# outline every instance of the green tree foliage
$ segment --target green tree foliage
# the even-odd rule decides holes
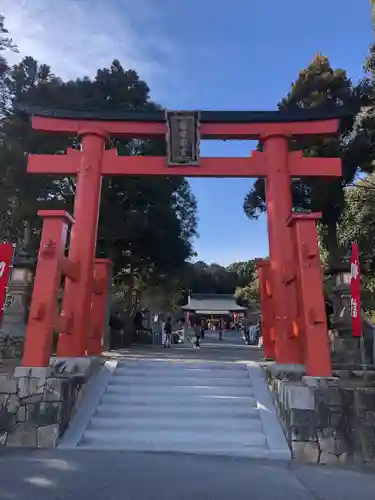
[[[360,96],[361,107],[355,118],[353,129],[348,138],[348,145],[353,155],[356,159],[361,170],[364,172],[370,173],[374,171],[375,163],[375,43],[370,48],[369,54],[364,65],[365,76],[358,86],[358,92]]]
[[[375,272],[375,248],[374,244],[375,238],[375,205],[374,201],[375,193],[375,174],[371,174],[367,178],[357,181],[355,186],[346,189],[345,196],[345,209],[338,230],[339,243],[345,248],[349,248],[354,241],[357,241],[361,252],[361,259],[367,263],[369,271]]]
[[[330,157],[341,157],[343,161],[343,178],[332,178],[316,177],[293,179],[291,183],[294,211],[321,211],[323,215],[322,222],[324,230],[322,234],[331,259],[335,260],[337,256],[337,244],[336,227],[341,215],[344,205],[343,187],[352,182],[356,172],[358,164],[357,159],[350,148],[348,138],[352,125],[352,117],[342,121],[341,134],[337,139],[302,139],[291,142],[291,149],[302,149],[305,156]],[[345,106],[351,109],[358,105],[359,95],[343,70],[332,68],[327,57],[318,54],[309,66],[300,73],[287,96],[279,103],[278,110],[285,111],[299,109],[318,109],[330,111]],[[251,218],[256,218],[266,210],[265,189],[265,179],[258,179],[244,200],[244,209],[247,216]]]
[[[201,261],[199,261],[193,264],[188,264],[184,272],[181,277],[185,289],[190,290],[194,293],[223,294],[233,294],[238,280],[237,274],[225,267],[215,264],[208,265]]]
[[[252,282],[256,281],[255,270],[255,262],[251,260],[243,262],[235,262],[226,267],[215,264],[208,265],[204,262],[200,261],[193,263],[187,265],[175,285],[180,290],[179,301],[180,305],[186,303],[189,292],[194,293],[219,294],[228,294],[235,295],[241,303],[246,304],[250,301],[253,302],[257,292],[249,293],[249,288],[254,287]]]
[[[145,176],[139,177],[120,176],[104,178],[103,182],[98,241],[98,254],[114,259],[116,272],[136,275],[141,280],[150,279],[183,265],[192,252],[191,239],[196,234],[196,203],[186,179],[173,176],[164,178]],[[78,147],[77,138],[34,132],[25,120],[11,109],[8,116],[2,120],[3,140],[0,147],[0,208],[2,215],[0,238],[14,241],[21,237],[26,220],[36,235],[40,225],[35,215],[38,208],[62,208],[72,211],[75,191],[75,178],[31,175],[26,173],[27,153],[62,153],[69,147]],[[13,102],[64,109],[92,109],[106,111],[145,111],[161,109],[150,100],[148,85],[132,70],[125,70],[117,60],[108,68],[99,69],[94,80],[87,77],[73,81],[64,82],[52,74],[48,66],[38,64],[32,57],[26,57],[19,64],[7,69],[6,89]],[[116,147],[120,155],[164,154],[165,142],[114,139],[109,146]]]
[[[235,292],[235,296],[240,304],[246,306],[251,305],[256,307],[260,304],[259,285],[259,281],[257,276],[255,260],[252,260],[244,262],[238,262],[229,266],[229,269],[234,269],[238,277],[237,286]]]
[[[349,249],[354,240],[358,242],[360,254],[361,272],[362,304],[365,310],[373,314],[375,310],[375,249],[374,245],[375,227],[375,206],[374,202],[375,190],[375,77],[375,44],[372,44],[364,65],[365,76],[358,86],[358,92],[360,96],[361,107],[355,119],[352,131],[348,138],[348,147],[357,161],[358,166],[366,175],[356,179],[354,185],[345,191],[345,209],[338,230],[339,242],[344,248]],[[374,16],[374,2],[372,2],[372,15]]]
[[[375,238],[375,205],[374,201],[375,193],[375,174],[371,174],[365,179],[357,181],[356,185],[345,190],[345,209],[343,213],[342,219],[338,227],[338,237],[340,245],[345,249],[350,250],[352,243],[357,240],[360,254],[361,279],[362,293],[361,295],[363,308],[368,311],[375,311],[375,248],[374,244]]]
[[[17,48],[9,35],[8,31],[5,26],[5,20],[4,16],[0,12],[0,117],[4,116],[7,106],[9,103],[9,94],[7,91],[6,81],[9,69],[7,61],[5,57],[5,51],[12,51],[17,52]]]
[[[63,152],[66,147],[67,139],[56,136],[37,133],[31,130],[29,123],[15,114],[12,106],[13,102],[25,98],[26,102],[36,103],[38,97],[41,102],[45,97],[47,104],[50,95],[55,95],[62,84],[51,72],[49,67],[44,65],[39,66],[33,58],[27,57],[8,70],[5,82],[7,94],[11,99],[6,115],[1,122],[3,140],[0,146],[0,167],[1,171],[0,184],[1,195],[0,200],[0,206],[2,218],[0,229],[0,237],[4,240],[16,241],[21,237],[25,221],[37,229],[39,225],[35,218],[37,209],[42,207],[45,202],[50,204],[58,202],[62,203],[66,206],[66,193],[70,194],[70,202],[74,191],[74,183],[71,179],[63,178],[54,179],[49,176],[40,176],[30,175],[26,173],[27,153],[44,153]]]
[[[228,271],[236,273],[237,277],[237,287],[241,287],[246,286],[254,279],[255,271],[255,260],[250,260],[248,261],[236,262],[228,266]]]
[[[250,305],[254,307],[260,307],[260,296],[259,279],[255,278],[246,285],[241,287],[237,287],[235,292],[235,296],[241,305]]]

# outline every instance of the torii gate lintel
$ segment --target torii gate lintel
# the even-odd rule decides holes
[[[169,167],[166,157],[160,156],[119,156],[115,148],[104,151],[101,166],[101,175],[151,175],[197,177],[217,177],[250,178],[267,177],[269,173],[264,152],[253,151],[249,157],[201,157],[199,166],[186,164],[179,166]],[[82,151],[69,148],[65,154],[53,155],[29,155],[28,172],[37,174],[78,175],[83,157]],[[341,175],[341,160],[337,158],[320,158],[304,157],[300,151],[289,152],[288,169],[290,177],[299,177],[320,176],[329,177]]]

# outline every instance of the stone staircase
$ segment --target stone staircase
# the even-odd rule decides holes
[[[118,362],[107,375],[90,389],[91,395],[78,413],[75,420],[61,442],[60,448],[74,448],[98,450],[120,450],[197,453],[249,457],[290,459],[290,452],[280,426],[260,367],[255,364],[244,364],[172,360],[128,360]]]

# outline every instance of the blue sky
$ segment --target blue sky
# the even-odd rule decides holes
[[[116,57],[126,66],[135,69],[150,84],[153,99],[171,109],[207,109],[244,110],[275,109],[276,104],[288,91],[292,82],[318,51],[328,55],[333,66],[344,68],[355,82],[362,74],[362,65],[372,38],[369,0],[223,0],[219,2],[210,0],[87,0],[2,0],[0,9],[7,19],[7,25],[20,49],[20,55],[32,55],[41,62],[50,64],[55,73],[65,78],[92,75],[98,67],[107,65]],[[248,179],[193,179],[190,184],[198,200],[200,238],[194,243],[200,259],[223,264],[268,255],[266,220],[250,221],[244,216],[242,209],[243,198],[253,182]],[[202,154],[213,156],[241,156],[249,154],[254,145],[250,143],[213,141],[202,145]]]

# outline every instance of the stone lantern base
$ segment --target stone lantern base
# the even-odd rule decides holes
[[[32,285],[33,275],[32,269],[33,261],[25,255],[19,253],[14,260],[13,266],[9,282],[0,331],[0,359],[22,359],[23,347],[27,327],[28,311]]]

